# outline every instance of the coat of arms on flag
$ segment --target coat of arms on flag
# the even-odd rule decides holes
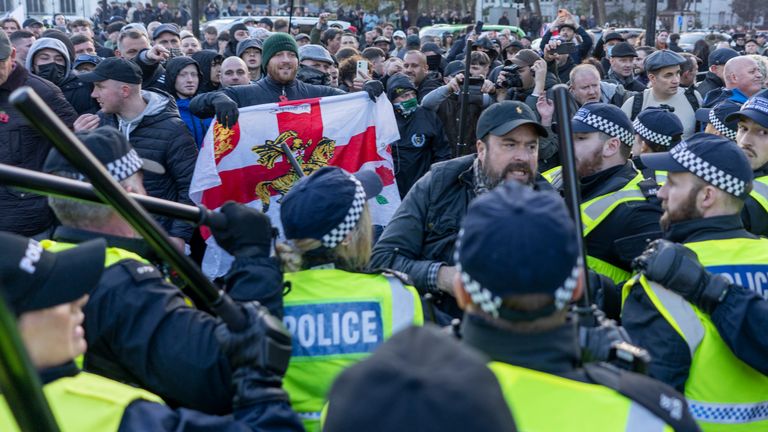
[[[276,227],[281,228],[279,213],[281,199],[300,177],[283,153],[282,144],[287,145],[306,176],[325,165],[339,166],[352,174],[364,169],[375,171],[381,178],[384,188],[379,196],[369,201],[374,224],[385,226],[400,203],[390,150],[388,144],[400,139],[391,103],[381,96],[376,103],[372,103],[365,92],[338,96],[291,101],[241,108],[238,123],[229,130],[215,122],[207,133],[197,161],[190,188],[191,200],[216,210],[229,200],[244,203],[265,212]],[[222,276],[229,268],[232,258],[217,246],[210,236],[207,240],[208,248],[203,263],[203,271],[210,277]]]

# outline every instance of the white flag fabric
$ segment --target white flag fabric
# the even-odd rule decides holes
[[[364,91],[344,95],[252,106],[240,109],[238,123],[231,129],[222,128],[215,120],[208,131],[199,154],[190,187],[190,196],[193,201],[210,209],[217,209],[230,200],[246,204],[263,211],[271,218],[272,224],[282,232],[279,214],[281,198],[298,178],[280,147],[282,143],[286,143],[306,173],[327,165],[338,166],[353,174],[361,170],[373,170],[380,176],[384,187],[380,195],[369,200],[373,224],[386,226],[400,203],[389,144],[399,140],[399,134],[391,103],[383,96],[373,103]],[[205,274],[212,278],[224,275],[231,265],[232,257],[218,247],[213,238],[203,231],[208,246],[202,267]]]

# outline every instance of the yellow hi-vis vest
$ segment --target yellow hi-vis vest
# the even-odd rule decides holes
[[[600,385],[581,382],[534,370],[499,362],[492,362],[488,365],[497,377],[506,401],[512,412],[518,429],[527,432],[578,431],[590,432],[595,431],[636,431],[651,432],[673,430],[664,421],[639,404],[611,389]]]
[[[763,176],[754,179],[753,184],[753,188],[751,192],[750,191],[750,196],[758,202],[763,208],[768,213],[768,176]]]
[[[685,384],[685,395],[688,400],[691,413],[704,431],[768,431],[768,377],[755,370],[737,358],[723,340],[708,315],[673,292],[638,275],[624,285],[622,295],[624,300],[634,286],[640,285],[654,305],[665,319],[688,345],[692,359],[688,378]],[[701,263],[710,271],[764,295],[768,289],[768,239],[735,238],[686,243],[685,246],[696,252]]]
[[[346,368],[369,356],[371,352],[396,332],[409,326],[423,324],[423,314],[419,295],[413,287],[405,285],[397,278],[383,275],[353,273],[335,269],[312,269],[286,274],[284,279],[291,283],[291,290],[284,298],[284,323],[293,336],[292,356],[283,384],[290,397],[292,406],[302,420],[307,431],[320,431],[321,412],[331,386],[337,375]]]
[[[643,179],[643,174],[639,173],[623,187],[616,191],[593,198],[580,204],[583,233],[583,237],[587,237],[600,223],[606,219],[617,206],[623,203],[633,201],[645,201],[646,197],[638,185]],[[610,278],[616,283],[628,280],[632,276],[630,272],[592,256],[587,255],[587,265],[594,271]],[[562,183],[562,167],[555,167],[541,174],[556,188],[560,187]]]
[[[163,404],[162,399],[152,393],[136,388],[96,375],[81,371],[77,376],[61,378],[48,384],[43,387],[44,394],[59,427],[62,432],[111,431],[118,431],[126,407],[136,400],[140,399]],[[7,432],[19,431],[12,413],[4,398],[0,394],[0,431]]]

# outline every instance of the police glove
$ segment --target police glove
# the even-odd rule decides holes
[[[239,115],[238,107],[237,103],[227,96],[223,94],[217,94],[215,98],[212,101],[213,106],[216,114],[216,118],[217,122],[226,128],[232,128],[237,122]]]
[[[230,254],[236,257],[269,257],[271,244],[273,236],[273,231],[269,217],[255,209],[231,201],[224,204],[220,211],[226,217],[226,223],[224,227],[211,226],[211,231],[218,245]]]
[[[707,313],[711,313],[726,296],[731,284],[723,277],[709,273],[699,262],[696,254],[691,250],[680,244],[661,239],[650,243],[642,255],[634,259],[632,265],[634,270],[643,274],[649,280],[657,283],[678,294]]]
[[[592,311],[594,315],[593,319],[596,325],[583,326],[579,325],[579,339],[582,352],[582,359],[585,363],[592,362],[608,361],[611,356],[611,348],[616,344],[624,342],[631,343],[629,336],[624,328],[617,325],[615,321],[606,319],[602,311],[596,309]]]
[[[377,98],[384,92],[384,88],[382,83],[377,80],[368,80],[363,84],[362,90],[366,92],[371,100],[376,103]]]
[[[215,336],[222,350],[228,358],[233,371],[232,382],[234,396],[233,405],[236,409],[271,400],[289,400],[281,386],[282,379],[288,366],[291,352],[291,336],[280,320],[270,314],[266,308],[255,302],[243,303],[243,310],[247,317],[247,326],[242,330],[235,333],[222,321],[215,329]]]

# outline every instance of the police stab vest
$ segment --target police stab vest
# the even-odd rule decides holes
[[[640,172],[621,189],[594,198],[580,204],[583,233],[585,238],[602,222],[607,218],[616,207],[623,203],[634,201],[646,201],[646,197],[639,185],[643,180],[643,176]],[[588,254],[587,261],[589,268],[611,279],[616,283],[628,280],[632,273]],[[558,190],[562,185],[562,167],[556,167],[541,174]]]
[[[307,431],[319,431],[321,412],[332,383],[344,369],[369,356],[371,352],[396,332],[409,326],[423,324],[423,314],[418,293],[413,287],[405,285],[397,278],[383,275],[353,273],[335,269],[311,269],[298,272],[285,274],[285,280],[291,283],[291,290],[284,298],[284,323],[292,335],[292,356],[283,384],[291,399],[292,408],[299,414]]]
[[[768,211],[768,176],[763,176],[754,179],[753,184],[753,188],[751,192],[750,191],[750,196],[758,202],[767,213]]]
[[[685,385],[685,393],[692,414],[704,431],[759,431],[768,430],[768,377],[755,370],[736,357],[721,337],[708,315],[676,294],[642,276],[637,276],[624,285],[622,295],[625,300],[633,286],[640,285],[659,312],[688,345],[692,359],[688,378]],[[765,297],[768,290],[768,239],[735,238],[687,243],[685,245],[697,254],[701,263],[712,273],[719,274],[736,283],[759,293]]]
[[[666,423],[643,406],[607,387],[595,384],[581,382],[534,370],[499,362],[492,362],[488,365],[497,377],[506,401],[512,412],[518,429],[530,432],[575,431],[673,431]]]
[[[82,372],[75,376],[61,378],[48,384],[43,387],[44,394],[61,432],[105,431],[117,431],[121,423],[124,412],[127,406],[138,399],[159,403],[163,403],[162,399],[152,393],[136,388],[93,374]],[[12,413],[3,396],[0,394],[0,430],[6,432],[19,431]]]

